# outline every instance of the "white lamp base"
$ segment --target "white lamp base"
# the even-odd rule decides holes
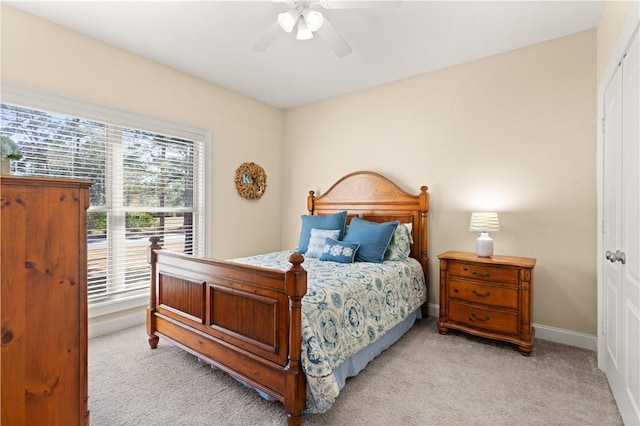
[[[491,257],[493,254],[493,240],[489,236],[488,232],[482,232],[480,236],[476,241],[476,252],[477,256],[482,257]]]

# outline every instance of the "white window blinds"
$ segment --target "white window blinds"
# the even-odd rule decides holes
[[[88,214],[88,294],[89,304],[141,295],[149,291],[150,269],[147,263],[148,238],[155,235],[160,236],[162,245],[177,251],[199,255],[204,255],[204,169],[203,164],[204,136],[187,137],[179,130],[175,136],[163,128],[161,133],[151,125],[135,127],[120,124],[118,120],[104,121],[8,103],[2,103],[1,135],[10,138],[19,145],[23,155],[21,160],[12,162],[11,169],[13,174],[88,179],[94,183],[90,191],[91,204]]]

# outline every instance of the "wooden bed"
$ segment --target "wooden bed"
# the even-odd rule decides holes
[[[160,337],[180,347],[248,384],[282,402],[287,413],[289,425],[299,425],[302,421],[302,412],[305,406],[305,376],[301,366],[301,302],[307,290],[307,274],[302,265],[305,257],[294,252],[289,259],[292,267],[286,272],[231,262],[200,258],[161,249],[155,236],[150,247],[150,257],[152,278],[149,308],[147,312],[147,331],[150,346],[155,349]],[[377,222],[395,220],[412,224],[413,243],[410,256],[419,261],[428,280],[427,223],[429,196],[425,185],[416,196],[409,194],[381,175],[367,171],[352,173],[340,179],[324,195],[316,197],[314,191],[309,192],[306,204],[310,215],[326,215],[348,210],[348,221],[354,217]],[[427,315],[426,301],[422,308],[423,317]]]

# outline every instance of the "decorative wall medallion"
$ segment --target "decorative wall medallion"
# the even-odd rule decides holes
[[[265,191],[267,186],[267,177],[264,169],[257,164],[252,162],[250,162],[241,164],[236,171],[235,183],[238,194],[243,197],[249,199],[257,199],[261,198]]]

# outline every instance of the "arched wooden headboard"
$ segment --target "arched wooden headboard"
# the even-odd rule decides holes
[[[403,223],[411,223],[413,242],[411,256],[419,261],[424,271],[426,283],[428,280],[428,225],[429,195],[427,186],[422,186],[418,195],[412,195],[403,190],[393,182],[380,174],[369,171],[356,171],[341,178],[322,195],[316,197],[314,191],[309,191],[307,206],[309,214],[326,215],[344,211],[348,212],[348,222],[354,217],[376,222],[382,222],[397,220]]]

